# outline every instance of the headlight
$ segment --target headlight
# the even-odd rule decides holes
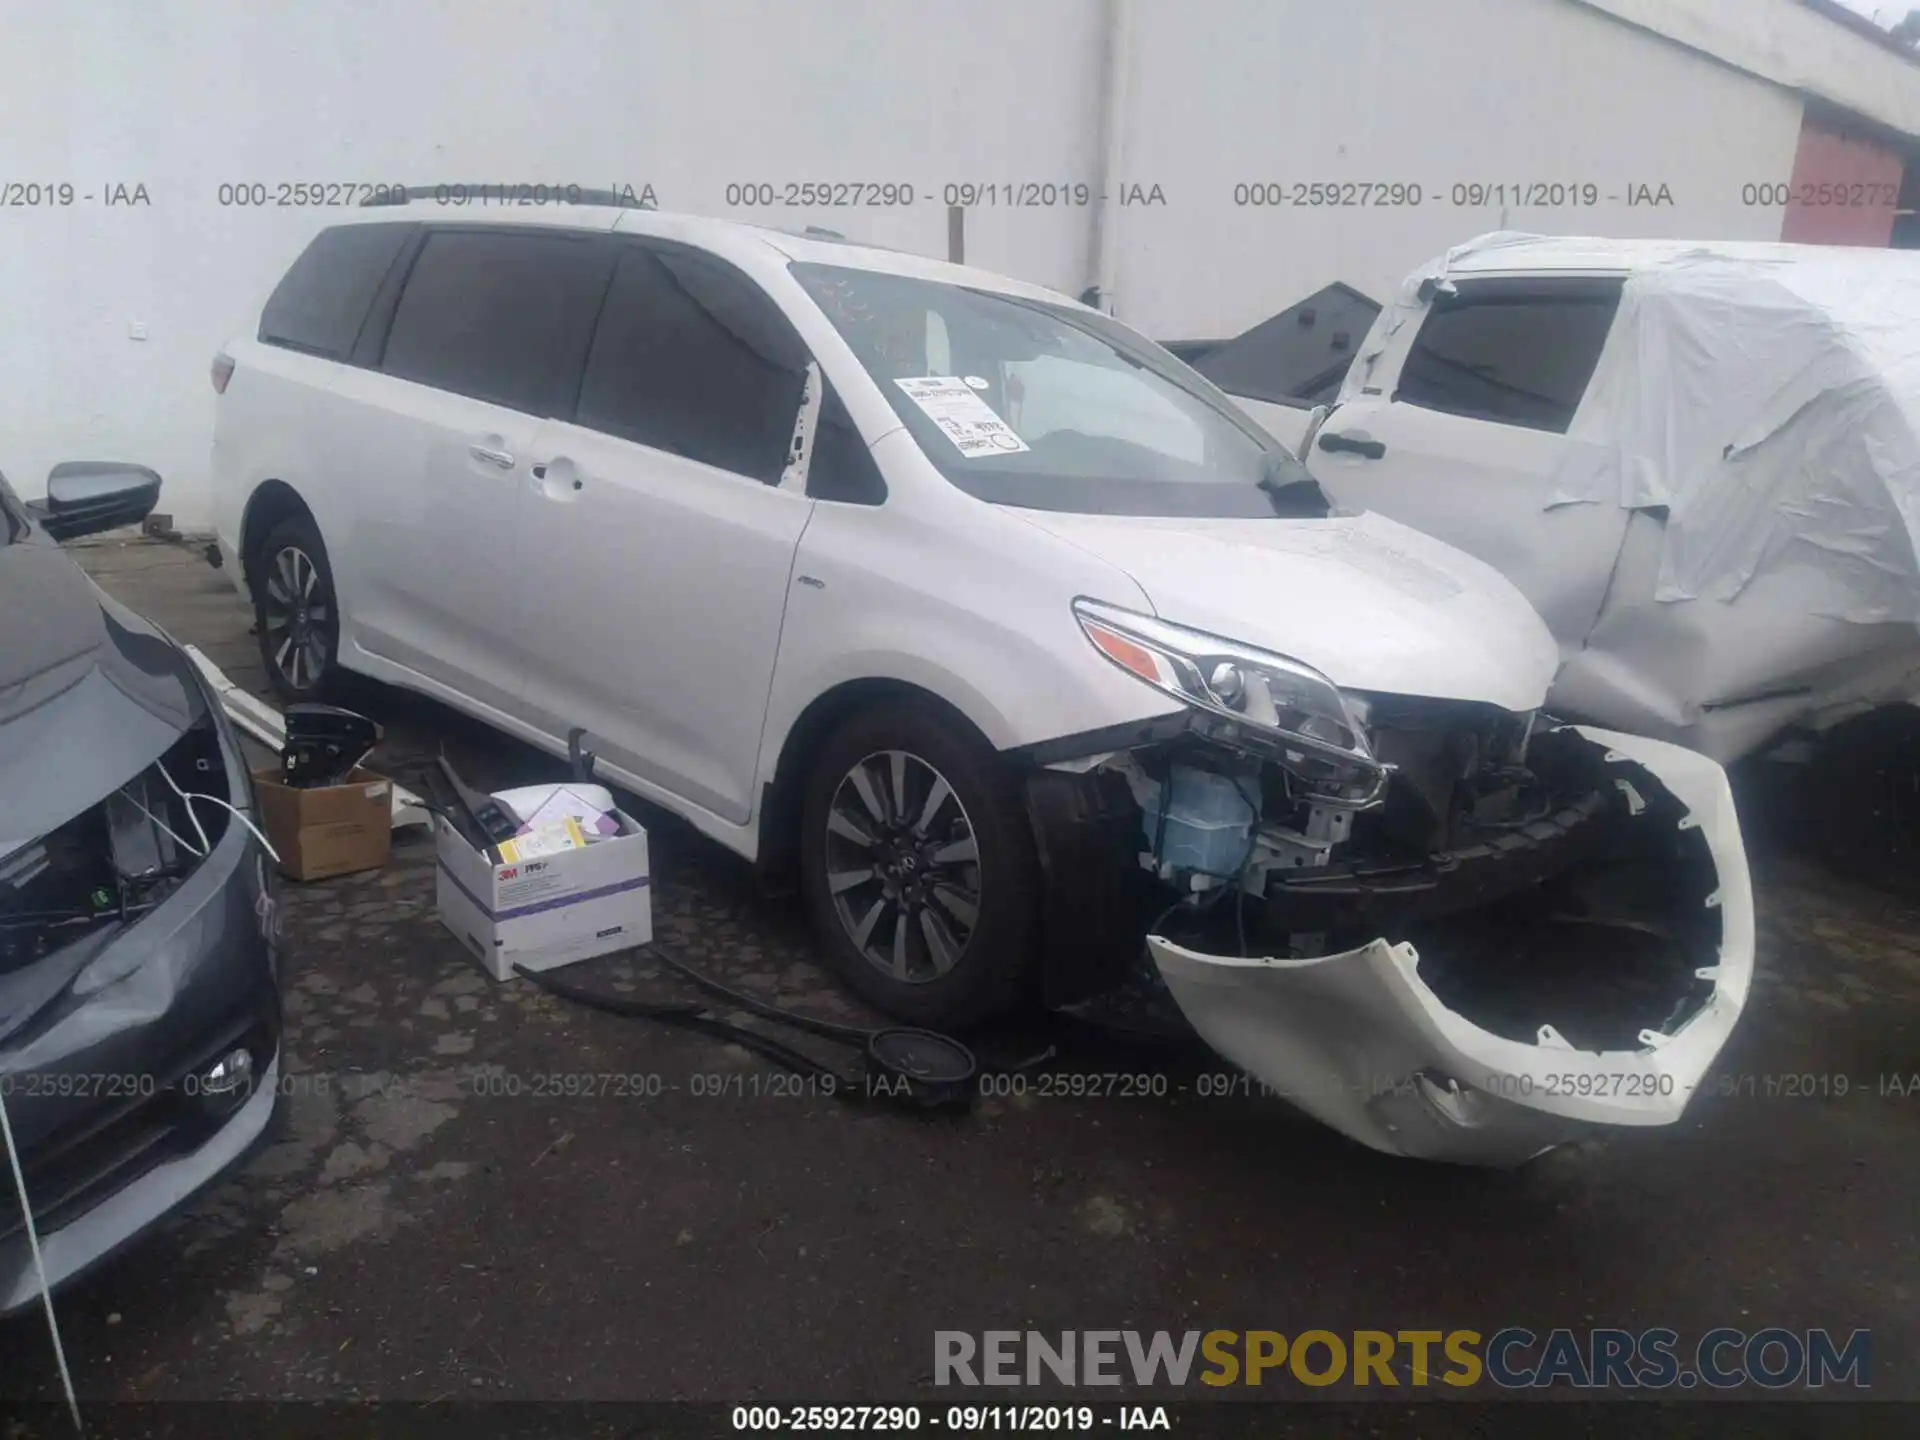
[[[1373,756],[1355,708],[1325,676],[1299,661],[1095,601],[1075,600],[1074,612],[1088,639],[1108,660],[1199,711],[1194,728],[1221,742],[1264,753],[1304,783],[1319,801],[1361,807],[1377,802],[1386,785],[1387,771]]]

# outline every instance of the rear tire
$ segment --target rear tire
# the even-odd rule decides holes
[[[262,540],[249,565],[260,654],[271,688],[287,703],[333,699],[340,694],[338,603],[326,547],[311,517],[299,512],[279,520]]]
[[[961,722],[924,703],[887,702],[851,716],[829,736],[816,757],[805,785],[800,846],[803,891],[824,959],[856,993],[892,1017],[924,1027],[962,1027],[1013,1007],[1023,998],[1039,939],[1039,867],[1032,831],[1013,775],[989,746]]]

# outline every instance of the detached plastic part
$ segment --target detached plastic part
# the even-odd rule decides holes
[[[867,1039],[866,1057],[870,1073],[892,1082],[904,1083],[907,1096],[924,1109],[967,1109],[972,1103],[978,1066],[970,1049],[947,1035],[910,1027],[895,1027],[873,1031]]]
[[[238,687],[198,647],[188,644],[182,648],[218,699],[224,713],[236,728],[277,754],[284,750],[286,742],[285,722],[280,712]],[[392,829],[431,824],[432,815],[416,794],[395,783],[392,787]]]

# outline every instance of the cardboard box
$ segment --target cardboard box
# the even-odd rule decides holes
[[[534,972],[548,970],[613,951],[648,943],[652,939],[648,842],[645,830],[623,811],[614,810],[622,832],[585,846],[514,863],[492,864],[441,817],[436,817],[436,899],[439,918],[497,981],[513,978],[516,964]]]
[[[296,880],[314,880],[382,867],[391,858],[392,782],[363,768],[356,768],[345,783],[327,787],[295,788],[283,784],[278,767],[255,770],[253,777],[263,830],[278,854],[280,872]]]

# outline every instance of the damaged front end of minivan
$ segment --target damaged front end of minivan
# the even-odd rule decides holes
[[[1050,1004],[1112,1016],[1115,995],[1169,998],[1185,1025],[1265,1088],[1364,1145],[1413,1158],[1508,1166],[1605,1127],[1672,1124],[1683,1111],[1743,1011],[1753,963],[1754,915],[1746,859],[1725,774],[1715,762],[1674,746],[1466,700],[1345,691],[1299,662],[1083,601],[1080,625],[1106,657],[1186,703],[1181,710],[1145,723],[1032,748],[1028,795],[1045,870]]]

